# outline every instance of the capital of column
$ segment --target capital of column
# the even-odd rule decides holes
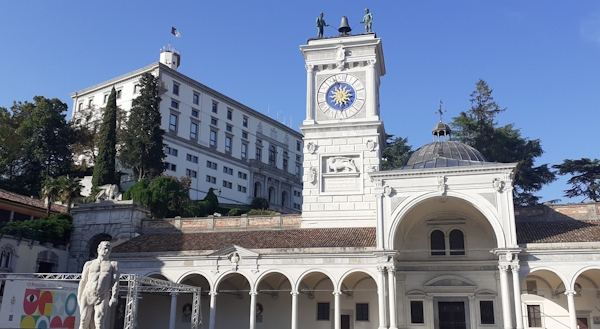
[[[511,267],[512,272],[514,273],[518,273],[520,269],[520,265],[516,264],[512,264]]]
[[[219,294],[216,292],[209,292],[208,295],[212,296],[216,296]]]
[[[294,296],[300,295],[299,294],[299,292],[297,291],[291,291],[290,294]]]
[[[576,291],[574,290],[567,290],[563,293],[568,296],[572,296],[576,295]]]
[[[256,291],[250,291],[249,294],[250,296],[254,296],[258,295],[258,292]]]
[[[172,292],[169,294],[173,297],[179,296],[178,295],[178,293],[176,292]]]
[[[384,266],[377,266],[377,271],[381,273],[384,273],[386,271],[386,267]]]
[[[342,292],[340,291],[333,291],[332,294],[336,296],[342,295]]]
[[[392,265],[393,266],[388,266],[387,268],[387,272],[390,273],[395,273],[396,269],[396,267]]]
[[[502,265],[498,265],[499,270],[502,272],[507,272],[508,270],[509,265],[508,265],[500,264]]]
[[[307,72],[312,72],[314,69],[314,65],[309,64],[305,64],[305,69],[306,67]]]

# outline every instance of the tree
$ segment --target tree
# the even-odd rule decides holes
[[[563,191],[565,192],[564,196],[570,198],[580,196],[584,196],[584,200],[589,199],[600,203],[600,160],[596,159],[592,160],[588,158],[584,158],[577,160],[565,159],[562,164],[554,165],[553,168],[558,169],[558,175],[569,175],[573,176],[566,182],[571,185],[570,189]]]
[[[67,176],[63,176],[58,178],[60,189],[60,201],[67,201],[67,213],[70,213],[72,205],[74,199],[81,197],[81,186],[79,178],[71,177]]]
[[[23,154],[21,144],[23,139],[19,131],[20,122],[19,118],[14,115],[15,111],[9,111],[8,109],[0,107],[0,188],[15,191],[19,191],[18,177],[20,174],[20,160]],[[13,110],[17,106],[16,102],[11,109]]]
[[[137,180],[145,178],[151,179],[158,176],[164,171],[165,167],[164,158],[165,158],[163,138],[165,131],[160,128],[161,120],[161,116],[159,106],[161,101],[158,90],[158,78],[149,73],[144,73],[140,80],[140,95],[133,100],[132,107],[128,120],[126,121],[122,136],[122,145],[119,154],[119,159],[124,167],[132,169]]]
[[[143,179],[137,182],[124,193],[123,199],[136,201],[149,208],[154,218],[160,218],[180,216],[183,214],[189,203],[189,192],[192,180],[188,177],[183,177],[180,179],[170,176],[161,176],[150,181]]]
[[[5,177],[13,187],[13,191],[23,194],[30,195],[37,194],[41,189],[42,182],[48,177],[58,177],[67,173],[71,170],[72,156],[70,146],[73,141],[73,133],[65,118],[68,106],[57,99],[48,99],[42,96],[34,96],[34,103],[24,102],[15,102],[11,108],[12,116],[10,120],[12,129],[16,127],[14,138],[18,139],[17,149],[12,154],[11,173]]]
[[[529,205],[539,203],[539,197],[533,194],[540,190],[543,186],[555,180],[555,175],[546,164],[535,166],[535,159],[541,156],[544,152],[539,139],[532,140],[521,136],[520,130],[515,128],[513,124],[498,126],[496,116],[506,110],[498,105],[492,97],[492,91],[485,81],[480,79],[476,84],[476,90],[470,95],[471,107],[468,111],[460,113],[458,117],[453,118],[454,138],[479,150],[488,161],[505,163],[516,162],[517,166],[514,181],[513,197],[516,205]]]
[[[409,157],[412,152],[412,145],[407,145],[408,139],[406,138],[397,137],[391,134],[386,134],[386,145],[382,153],[382,168],[385,170],[393,169],[401,167],[404,162]]]
[[[46,217],[50,216],[51,207],[55,200],[57,200],[61,194],[61,185],[59,179],[49,177],[44,181],[41,192],[42,197],[46,199],[47,205]]]
[[[116,94],[116,90],[113,86],[107,104],[104,110],[103,119],[100,129],[98,144],[98,155],[94,164],[94,172],[92,180],[92,184],[94,188],[106,184],[118,184],[120,180],[116,173],[115,164],[116,157],[117,131],[117,115]]]

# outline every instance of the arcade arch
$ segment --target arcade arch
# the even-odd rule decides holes
[[[466,257],[470,260],[493,260],[498,259],[489,251],[502,245],[497,240],[498,235],[503,236],[503,233],[497,233],[495,229],[486,216],[468,201],[455,197],[447,197],[438,195],[413,204],[409,210],[397,217],[393,226],[397,230],[391,234],[393,250],[399,251],[398,259],[415,261],[428,259],[435,256],[437,260],[451,260]]]

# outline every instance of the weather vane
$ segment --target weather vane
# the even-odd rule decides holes
[[[440,100],[440,105],[439,110],[436,111],[436,113],[440,115],[440,122],[442,122],[442,118],[443,114],[447,111],[446,110],[442,110],[442,105],[443,103],[441,99]]]

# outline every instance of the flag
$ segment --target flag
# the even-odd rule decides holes
[[[177,37],[178,39],[181,36],[179,32],[176,28],[172,26],[171,33]]]

